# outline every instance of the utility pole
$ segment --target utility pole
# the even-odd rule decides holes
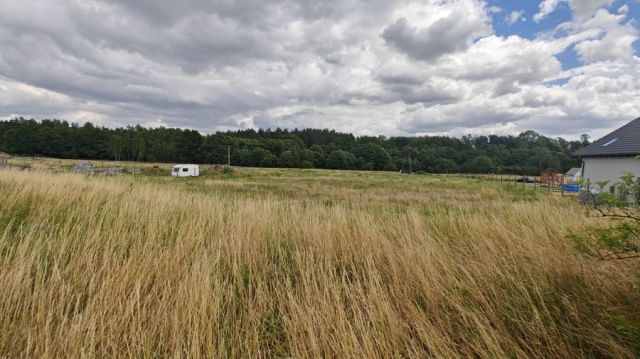
[[[228,145],[227,148],[228,152],[227,150],[228,153],[227,154],[228,159],[227,163],[230,168],[231,163],[230,158],[230,147],[232,146]]]
[[[409,170],[409,174],[412,174],[412,169],[411,158],[411,154],[410,147],[408,153]]]

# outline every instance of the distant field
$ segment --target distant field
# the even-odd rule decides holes
[[[58,167],[69,169],[73,162],[47,160],[33,165],[34,172],[0,171],[0,357],[41,357],[441,357],[635,357],[631,340],[612,317],[633,317],[639,298],[627,262],[597,262],[583,256],[566,235],[580,232],[591,222],[575,199],[553,196],[541,191],[523,191],[497,182],[479,181],[453,176],[418,175],[404,176],[396,173],[269,169],[237,169],[232,173],[180,179],[167,176],[131,175],[104,177],[50,171]]]

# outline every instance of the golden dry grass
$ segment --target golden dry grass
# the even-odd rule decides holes
[[[0,172],[0,357],[443,357],[634,357],[634,353],[607,315],[632,313],[639,297],[620,263],[596,263],[582,256],[565,235],[583,230],[586,220],[582,209],[571,200],[545,195],[523,195],[498,186],[445,176],[399,177],[395,174],[317,171],[274,171],[244,170],[234,175],[184,180],[127,176],[102,178],[68,174]]]

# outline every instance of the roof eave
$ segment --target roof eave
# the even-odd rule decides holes
[[[640,153],[617,153],[597,154],[581,154],[575,153],[577,154],[572,155],[572,157],[581,158],[605,157],[635,157],[640,155]]]

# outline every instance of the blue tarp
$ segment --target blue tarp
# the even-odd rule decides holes
[[[562,186],[562,189],[566,192],[580,192],[580,185],[576,184],[566,184]]]

